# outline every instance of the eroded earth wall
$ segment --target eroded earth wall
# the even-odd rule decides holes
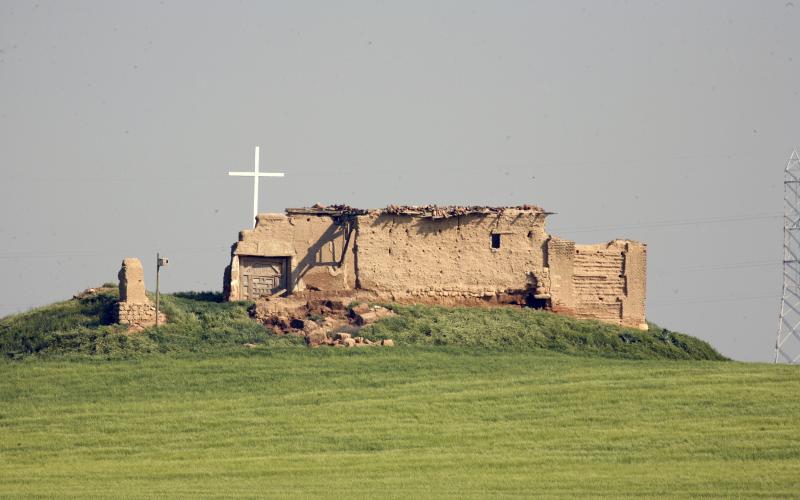
[[[443,219],[435,219],[383,213],[359,216],[356,249],[358,283],[360,287],[395,300],[436,298],[490,298],[505,294],[519,294],[523,297],[531,285],[533,273],[542,269],[544,265],[543,246],[547,238],[544,228],[545,213],[509,210],[500,214],[456,216]]]
[[[525,302],[560,313],[645,329],[646,245],[621,239],[598,245],[577,245],[571,241],[548,235],[545,230],[546,213],[540,210],[504,209],[485,213],[472,213],[433,218],[378,210],[344,215],[259,214],[256,229],[241,231],[238,243],[233,246],[231,262],[225,273],[225,293],[229,300],[251,299],[308,290],[335,293],[364,292],[377,299],[404,302],[456,304]]]
[[[594,319],[643,329],[647,329],[645,313],[646,265],[646,245],[628,240],[615,240],[607,244],[579,245],[554,238],[549,243],[548,259],[553,279],[552,296],[553,310],[588,319]]]

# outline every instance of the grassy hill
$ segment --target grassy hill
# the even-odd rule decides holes
[[[109,287],[98,294],[0,320],[0,339],[5,356],[0,362],[0,497],[106,497],[147,498],[246,497],[311,498],[630,498],[796,498],[800,487],[800,403],[790,395],[800,392],[798,367],[715,361],[722,357],[697,339],[659,329],[639,332],[532,311],[397,307],[397,315],[364,329],[369,336],[395,338],[397,348],[308,349],[298,337],[276,337],[249,319],[246,303],[222,304],[214,294],[180,294],[163,300],[172,322],[159,330],[128,337],[107,321],[115,290]],[[241,347],[245,341],[259,345],[254,350]]]
[[[116,287],[107,286],[92,294],[0,319],[0,351],[8,357],[75,355],[97,355],[107,357],[127,357],[153,353],[202,352],[216,354],[240,351],[244,343],[255,344],[262,348],[303,347],[303,341],[295,337],[279,337],[250,319],[248,309],[252,304],[222,302],[219,293],[181,293],[162,297],[163,308],[171,320],[157,331],[152,329],[138,335],[128,335],[122,327],[112,324],[112,308],[119,295]],[[637,359],[689,359],[720,360],[725,359],[704,341],[652,325],[648,332],[613,326],[594,321],[579,320],[542,311],[516,308],[455,308],[389,305],[398,315],[365,328],[361,334],[372,339],[393,338],[400,346],[421,345],[520,350],[547,350],[572,354]]]

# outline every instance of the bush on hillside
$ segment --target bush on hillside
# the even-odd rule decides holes
[[[580,320],[545,311],[516,308],[485,308],[388,305],[398,314],[368,327],[361,332],[366,338],[393,338],[401,344],[435,345],[448,346],[458,345],[490,348],[543,349],[565,353],[636,359],[650,358],[720,360],[726,359],[705,342],[690,336],[672,332],[651,323],[648,331],[625,328],[590,320]]]

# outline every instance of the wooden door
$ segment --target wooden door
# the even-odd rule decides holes
[[[255,300],[263,296],[270,296],[281,290],[286,288],[285,278],[286,274],[285,270],[286,258],[252,257],[240,257],[240,297],[245,300]]]

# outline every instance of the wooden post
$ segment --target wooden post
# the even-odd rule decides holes
[[[156,315],[155,320],[155,326],[157,330],[159,326],[159,287],[160,263],[160,255],[161,254],[157,253],[157,265],[156,288],[155,311]]]

